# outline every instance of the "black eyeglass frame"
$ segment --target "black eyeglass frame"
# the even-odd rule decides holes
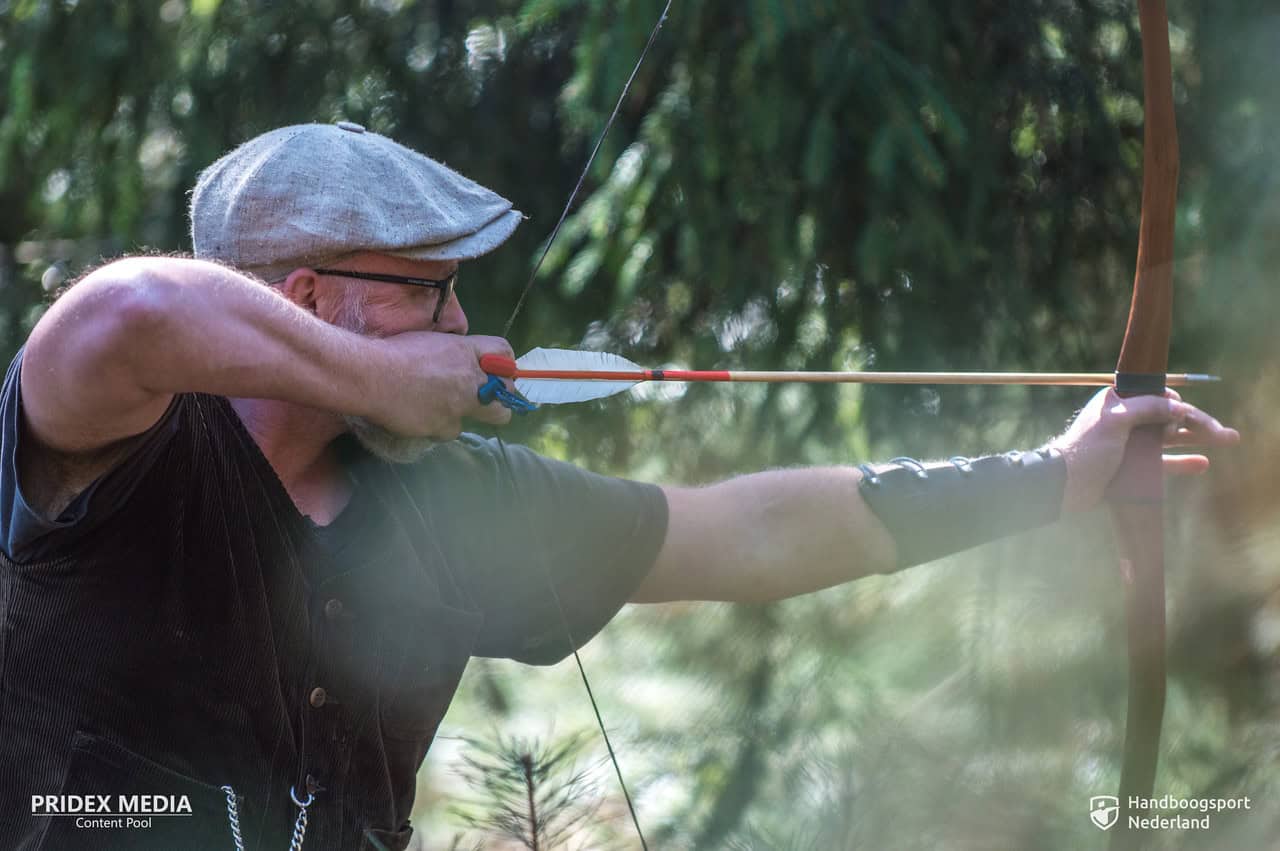
[[[458,273],[456,269],[447,278],[438,280],[382,273],[376,273],[324,268],[313,268],[314,272],[325,275],[345,277],[362,280],[437,288],[440,292],[433,313],[433,324],[438,324],[444,309],[454,295]]]

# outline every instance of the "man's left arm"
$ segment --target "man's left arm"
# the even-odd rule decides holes
[[[871,574],[889,572],[897,560],[894,540],[859,494],[860,473],[856,468],[829,468],[775,470],[741,476],[704,488],[663,487],[668,503],[667,535],[653,568],[632,598],[632,602],[659,602],[675,600],[720,600],[738,602],[761,602],[807,593]]]
[[[630,599],[634,602],[701,600],[762,602],[799,595],[877,573],[885,573],[922,561],[907,552],[951,553],[1016,530],[993,524],[990,536],[961,524],[952,541],[931,542],[922,549],[917,539],[929,535],[934,525],[929,518],[946,516],[948,498],[958,512],[997,513],[1002,499],[1014,507],[1028,490],[1016,475],[977,476],[970,494],[944,462],[924,467],[954,476],[941,504],[925,489],[898,503],[881,499],[875,508],[863,497],[863,473],[857,468],[822,468],[779,470],[743,476],[704,488],[664,487],[669,509],[667,534],[653,568]],[[1067,430],[1048,445],[1066,466],[1065,482],[1059,485],[1046,517],[1089,509],[1100,503],[1121,462],[1130,431],[1139,425],[1164,424],[1167,446],[1223,446],[1237,443],[1240,435],[1177,396],[1122,398],[1109,388],[1096,394]],[[1165,455],[1165,471],[1174,474],[1198,474],[1208,469],[1208,458],[1198,454]],[[909,514],[914,507],[921,512],[917,524]],[[1029,515],[1043,523],[1046,511]]]

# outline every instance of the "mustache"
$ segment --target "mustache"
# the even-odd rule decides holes
[[[437,442],[431,438],[400,435],[373,423],[363,417],[352,415],[343,415],[343,419],[349,431],[366,451],[383,461],[398,464],[411,464],[423,458]],[[345,298],[335,314],[332,324],[349,331],[366,336],[380,336],[369,331],[365,310],[368,301],[364,292],[353,292]]]

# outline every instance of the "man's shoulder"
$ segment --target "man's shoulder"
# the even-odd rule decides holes
[[[526,482],[559,480],[582,472],[578,467],[543,455],[524,445],[504,442],[495,437],[487,437],[472,433],[463,433],[458,438],[435,445],[418,461],[405,465],[395,465],[399,478],[412,484],[416,493],[437,493],[441,499],[457,502],[467,495],[491,498],[499,492],[521,489]]]
[[[503,452],[496,438],[489,438],[471,433],[464,433],[455,439],[436,444],[417,461],[408,464],[394,465],[401,477],[414,481],[464,478],[474,480],[490,476],[504,468]],[[515,451],[515,447],[507,445],[507,453]]]
[[[439,454],[443,457],[471,457],[475,456],[490,457],[496,456],[500,451],[497,438],[489,438],[475,433],[463,432],[458,438],[440,443],[435,446],[427,453],[427,457]]]
[[[499,445],[499,439],[465,432],[455,439],[436,444],[416,463],[410,466],[417,468],[430,469],[442,467],[495,466],[501,463],[503,456],[503,447]],[[506,453],[533,453],[527,447],[513,444],[506,444]]]

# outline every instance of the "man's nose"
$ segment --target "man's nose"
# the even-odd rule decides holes
[[[444,333],[453,333],[461,335],[467,335],[469,328],[468,319],[455,292],[444,307],[439,319],[433,330]]]

